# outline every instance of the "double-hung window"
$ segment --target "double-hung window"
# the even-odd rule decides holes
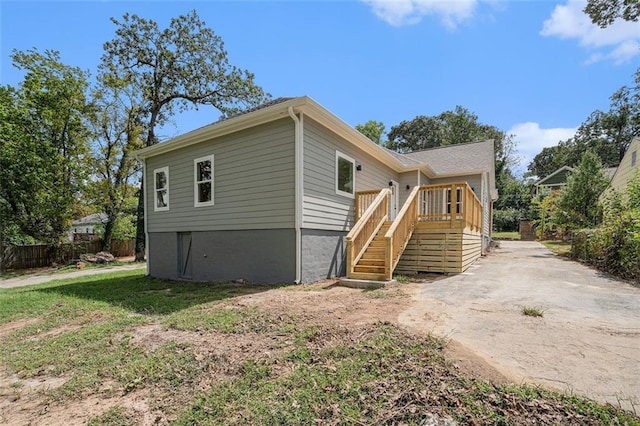
[[[162,211],[169,210],[169,170],[167,166],[162,168],[156,169],[154,171],[154,211]]]
[[[352,198],[355,198],[355,161],[350,157],[336,150],[336,194]]]
[[[212,155],[194,159],[194,207],[212,206],[214,203],[213,190],[214,192],[214,156]]]

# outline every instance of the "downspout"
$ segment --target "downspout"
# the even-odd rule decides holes
[[[150,274],[149,255],[148,257],[149,249],[149,237],[148,230],[147,197],[147,191],[148,187],[144,185],[144,181],[147,181],[147,185],[149,184],[146,174],[146,158],[143,161],[143,177],[142,181],[143,183],[142,188],[143,192],[144,214],[144,222],[145,244],[145,253],[146,271],[146,275],[149,276]]]
[[[302,254],[301,239],[302,217],[303,185],[303,180],[304,176],[303,171],[303,118],[302,113],[298,119],[292,107],[288,107],[288,113],[294,122],[295,126],[295,215],[295,226],[296,274],[295,283],[300,284],[302,280],[301,278]]]

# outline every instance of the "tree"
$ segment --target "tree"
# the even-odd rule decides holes
[[[88,73],[61,63],[59,52],[48,50],[42,53],[34,49],[26,52],[14,51],[12,57],[14,66],[25,71],[24,79],[17,89],[9,86],[0,89],[0,99],[2,112],[0,162],[0,206],[4,220],[17,239],[31,239],[54,245],[60,243],[67,232],[77,204],[78,195],[85,179],[85,162],[88,151],[87,143],[90,132],[85,119],[91,108],[86,96]]]
[[[130,153],[143,146],[140,136],[145,131],[140,122],[140,109],[136,104],[136,98],[129,85],[125,82],[102,79],[100,86],[95,90],[93,96],[96,110],[91,119],[94,132],[91,163],[94,179],[89,186],[91,197],[94,205],[108,216],[100,232],[104,245],[104,249],[108,251],[116,226],[123,227],[124,215],[136,212],[134,199],[138,189],[133,186],[133,181],[139,178],[140,166]]]
[[[583,11],[588,14],[593,23],[603,28],[605,28],[613,23],[616,19],[621,18],[627,21],[637,21],[640,17],[640,3],[636,0],[588,0],[587,5]]]
[[[379,145],[383,145],[382,137],[385,131],[385,126],[382,122],[378,122],[374,120],[370,120],[363,124],[357,124],[355,127],[359,132],[366,136],[375,143]]]
[[[579,165],[568,178],[566,187],[561,190],[557,205],[558,211],[557,223],[565,226],[569,229],[573,229],[597,226],[600,217],[599,198],[609,182],[603,172],[602,165],[597,155],[589,149],[583,156]]]
[[[254,81],[254,75],[229,64],[223,41],[193,12],[173,18],[167,28],[161,30],[155,21],[142,18],[136,15],[125,14],[121,22],[112,18],[112,22],[117,26],[115,38],[105,44],[100,68],[102,73],[116,80],[128,82],[139,95],[137,105],[141,110],[140,120],[146,131],[143,141],[147,147],[158,142],[156,130],[175,114],[200,105],[210,105],[220,111],[224,117],[261,104],[270,97]],[[143,189],[141,189],[138,206],[136,246],[136,259],[141,260],[144,256],[144,222]]]
[[[516,162],[515,155],[515,143],[512,136],[507,134],[496,127],[478,122],[478,116],[461,106],[457,106],[454,111],[446,111],[436,116],[419,116],[410,121],[403,121],[398,125],[392,127],[388,135],[389,140],[386,144],[388,148],[401,152],[412,152],[441,146],[492,139],[494,140],[496,185],[499,193],[503,193],[503,187],[513,177],[510,170],[511,166]]]
[[[640,69],[635,75],[633,87],[624,86],[617,90],[610,98],[610,106],[609,111],[605,112],[597,110],[591,113],[579,127],[574,137],[565,141],[560,141],[557,146],[545,148],[532,160],[528,167],[528,175],[542,177],[546,176],[564,165],[574,167],[579,164],[583,155],[588,149],[596,153],[605,167],[613,167],[619,164],[634,136],[640,134]]]

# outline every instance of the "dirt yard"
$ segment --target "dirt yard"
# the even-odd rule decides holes
[[[640,289],[607,278],[577,264],[556,258],[540,247],[503,244],[503,248],[481,260],[465,274],[448,277],[439,275],[425,276],[410,284],[394,284],[383,289],[367,291],[336,286],[333,280],[306,286],[279,288],[226,300],[230,308],[255,308],[283,321],[294,320],[299,326],[320,326],[327,340],[356,339],[360,331],[380,321],[398,324],[419,335],[430,333],[449,339],[445,354],[463,374],[500,383],[536,383],[562,390],[568,390],[638,412],[640,393],[640,313]],[[2,370],[0,376],[0,423],[20,425],[79,425],[117,405],[134,411],[143,424],[167,424],[162,411],[154,408],[161,402],[152,387],[124,393],[115,392],[105,382],[102,394],[92,394],[81,400],[48,404],[44,392],[62,386],[66,377],[48,377],[45,371],[38,379],[21,379]],[[235,333],[180,331],[153,323],[131,328],[132,343],[153,349],[169,341],[188,343],[198,359],[217,359],[221,362],[198,387],[204,391],[233,374],[235,367],[250,358],[257,359],[273,357],[275,351],[288,345],[290,336],[267,333]],[[0,338],[32,324],[27,320],[0,325]],[[520,310],[525,306],[540,308],[545,313],[542,318],[525,317]],[[181,404],[185,395],[176,394],[163,404]],[[46,332],[53,335],[70,330],[68,326]],[[22,391],[19,399],[10,396],[17,387]]]

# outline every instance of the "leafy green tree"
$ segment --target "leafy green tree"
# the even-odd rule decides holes
[[[47,50],[43,54],[34,49],[25,52],[15,51],[11,55],[14,66],[25,71],[25,76],[17,89],[9,86],[0,89],[1,128],[0,171],[0,205],[4,222],[15,236],[39,241],[54,245],[60,243],[67,232],[86,176],[84,164],[88,153],[88,140],[90,133],[86,119],[91,107],[86,95],[88,87],[88,73],[62,63],[58,52]]]
[[[93,205],[106,214],[107,218],[100,233],[105,250],[109,250],[112,237],[119,238],[114,233],[119,222],[119,218],[133,207],[135,212],[135,196],[139,190],[132,184],[138,181],[140,169],[138,162],[130,154],[143,146],[141,136],[144,130],[140,118],[141,111],[131,87],[125,82],[102,78],[100,86],[93,93],[94,102],[96,109],[91,121],[94,132],[92,144],[91,169],[93,173],[93,179],[89,187]]]
[[[588,14],[593,23],[605,28],[613,23],[616,19],[621,18],[627,21],[637,21],[640,17],[640,3],[636,0],[588,0],[584,12]]]
[[[604,112],[597,110],[591,113],[587,119],[580,125],[574,137],[568,140],[559,142],[557,146],[545,148],[532,160],[528,167],[528,175],[543,178],[564,165],[575,167],[579,164],[584,153],[588,150],[595,152],[605,167],[613,167],[619,164],[634,136],[640,134],[640,69],[635,75],[634,85],[630,87],[624,86],[617,90],[610,98],[610,111]]]
[[[193,12],[172,19],[168,27],[161,30],[155,21],[142,18],[136,15],[125,14],[121,21],[111,18],[117,27],[114,39],[104,44],[104,51],[100,68],[102,74],[116,80],[128,82],[139,95],[137,106],[141,109],[140,120],[146,131],[143,142],[147,147],[158,142],[157,129],[164,124],[176,113],[203,105],[210,105],[220,111],[223,116],[229,116],[262,103],[270,97],[254,82],[254,74],[230,65],[222,40]],[[139,197],[136,244],[136,258],[140,260],[144,257],[144,216],[142,190]]]
[[[609,182],[603,172],[602,165],[597,155],[589,149],[583,156],[579,165],[568,178],[566,187],[561,190],[558,202],[557,223],[564,225],[569,229],[592,227],[596,226],[600,219],[599,198]]]
[[[357,124],[355,127],[359,132],[366,136],[371,140],[379,145],[383,145],[382,137],[385,131],[385,125],[381,122],[373,120],[369,120],[364,124]]]
[[[515,154],[515,143],[512,136],[494,126],[480,123],[477,116],[462,106],[457,106],[454,111],[446,111],[436,116],[419,116],[410,121],[403,121],[396,126],[392,126],[391,130],[388,135],[387,147],[400,152],[412,152],[442,146],[492,139],[494,140],[496,185],[499,193],[503,193],[503,186],[513,178],[510,168],[516,163]]]

